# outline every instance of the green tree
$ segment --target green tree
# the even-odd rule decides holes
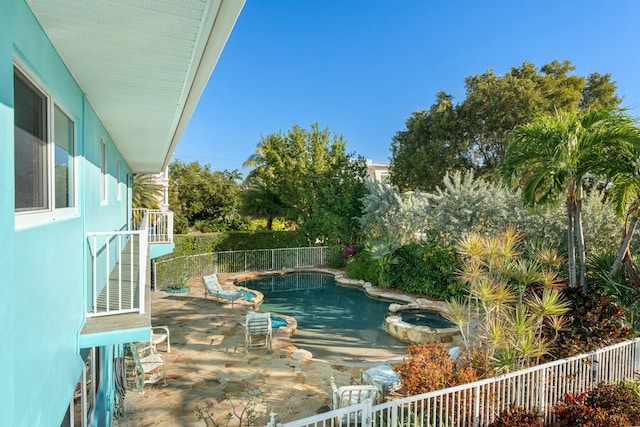
[[[611,170],[622,153],[627,151],[630,143],[636,136],[637,132],[631,117],[621,110],[591,109],[583,111],[558,112],[553,116],[540,116],[530,123],[519,126],[513,131],[502,168],[503,177],[512,184],[522,187],[523,202],[530,207],[556,205],[564,199],[567,212],[567,236],[569,267],[569,286],[577,286],[576,269],[576,252],[578,257],[580,286],[586,290],[586,268],[582,212],[584,179],[590,174],[611,175]]]
[[[328,128],[322,129],[315,122],[308,131],[296,125],[285,133],[280,133],[263,136],[253,155],[245,162],[244,167],[254,167],[247,178],[251,182],[262,182],[265,190],[278,197],[282,204],[285,219],[294,221],[309,233],[309,238],[340,243],[351,237],[345,234],[353,228],[345,226],[344,221],[350,224],[356,223],[350,219],[358,215],[361,204],[360,199],[365,193],[364,183],[366,174],[363,159],[358,160],[345,153],[346,144],[342,135],[331,135]]]
[[[406,122],[406,129],[398,132],[393,137],[391,147],[392,155],[390,167],[391,181],[402,191],[417,189],[424,190],[431,190],[440,183],[445,173],[458,169],[466,169],[472,166],[467,151],[465,142],[458,128],[457,113],[452,101],[452,97],[444,92],[439,92],[436,97],[436,101],[429,110],[413,112]]]
[[[169,165],[170,187],[170,204],[177,217],[187,221],[191,226],[197,221],[211,221],[219,223],[222,229],[236,229],[239,218],[240,192],[241,187],[238,181],[242,176],[236,171],[212,171],[210,165],[201,165],[197,162],[186,163],[176,159]]]
[[[465,79],[466,97],[459,104],[453,105],[450,95],[440,91],[433,106],[427,111],[413,113],[407,121],[406,129],[395,134],[392,143],[391,174],[392,183],[403,190],[410,189],[431,190],[438,184],[446,172],[456,168],[473,167],[478,175],[487,176],[492,175],[503,160],[510,134],[515,127],[529,122],[539,115],[550,115],[556,112],[574,111],[591,107],[617,107],[622,100],[615,94],[616,86],[609,74],[592,73],[585,77],[572,74],[576,68],[568,61],[553,61],[539,68],[528,61],[499,76],[491,69],[484,73],[469,76]]]

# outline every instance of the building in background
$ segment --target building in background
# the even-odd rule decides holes
[[[1,0],[0,9],[0,225],[2,287],[4,295],[0,302],[0,365],[4,369],[0,386],[0,426],[111,425],[115,413],[122,409],[116,382],[120,379],[125,344],[150,339],[149,259],[173,251],[168,210],[153,216],[142,213],[140,224],[132,224],[131,187],[134,173],[160,173],[165,170],[243,6],[244,0],[165,1]]]
[[[367,168],[367,172],[368,176],[372,181],[387,184],[389,183],[390,172],[389,171],[389,165],[380,163],[374,163],[369,159],[366,160]]]

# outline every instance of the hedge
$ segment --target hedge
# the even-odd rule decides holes
[[[166,257],[169,258],[180,256],[216,252],[220,251],[266,249],[289,248],[304,247],[311,246],[303,232],[298,230],[294,231],[256,231],[252,232],[244,231],[223,232],[200,234],[176,235],[174,237],[175,248],[172,254]]]

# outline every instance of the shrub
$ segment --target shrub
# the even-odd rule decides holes
[[[625,320],[623,311],[619,303],[613,302],[598,289],[590,288],[586,294],[577,288],[567,288],[562,291],[569,301],[571,309],[568,315],[571,319],[570,323],[563,329],[559,331],[555,339],[556,346],[550,352],[556,358],[560,358],[587,352],[631,338],[634,334],[633,330]]]
[[[443,300],[463,295],[463,286],[455,279],[455,273],[459,265],[458,259],[453,251],[436,241],[432,240],[428,242],[412,243],[400,247],[395,254],[398,262],[391,267],[391,282],[398,288],[411,293],[416,293]]]
[[[400,375],[403,390],[411,395],[415,395],[471,382],[478,380],[475,369],[467,366],[457,366],[450,356],[444,344],[427,342],[420,345],[409,345],[407,357],[393,369]]]
[[[245,232],[236,231],[234,232],[225,232],[201,234],[175,235],[175,249],[173,253],[169,258],[186,255],[192,255],[220,251],[286,248],[305,247],[309,246],[308,240],[302,231],[267,231]]]
[[[372,281],[377,275],[376,267],[371,260],[368,252],[360,252],[346,260],[345,271],[350,278],[368,281]]]
[[[562,399],[554,408],[559,427],[612,427],[636,425],[640,422],[640,399],[637,382],[609,384],[602,383],[588,392],[578,394],[568,393]]]
[[[501,412],[496,420],[487,427],[543,427],[542,423],[537,415],[513,404]]]

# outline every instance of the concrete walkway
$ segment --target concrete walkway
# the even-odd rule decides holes
[[[171,332],[171,353],[164,353],[163,343],[158,347],[166,362],[167,385],[158,384],[145,386],[144,393],[129,389],[125,402],[125,417],[114,421],[115,426],[204,426],[206,422],[197,419],[196,407],[208,407],[211,419],[220,425],[238,425],[238,416],[232,415],[229,421],[226,414],[233,413],[240,414],[247,404],[257,412],[275,415],[280,422],[298,419],[330,410],[331,404],[330,379],[333,375],[340,386],[359,380],[361,370],[388,360],[399,361],[407,347],[375,349],[359,345],[345,346],[341,340],[328,334],[299,331],[297,339],[314,353],[298,348],[292,344],[289,329],[274,330],[272,354],[265,349],[253,349],[246,353],[244,342],[244,318],[247,312],[253,309],[252,305],[225,304],[204,298],[204,288],[201,278],[189,282],[191,291],[187,294],[171,294],[161,291],[152,293],[153,325],[167,325]],[[257,420],[256,425],[264,425],[267,418]],[[229,277],[220,277],[222,284]]]

